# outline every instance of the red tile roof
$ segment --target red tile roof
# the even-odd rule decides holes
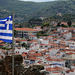
[[[62,70],[62,68],[55,66],[57,67],[51,68],[52,67],[45,69],[48,71],[58,71]]]
[[[40,53],[28,53],[29,57],[30,56],[38,57],[43,55]]]
[[[30,57],[26,59],[36,60],[39,60],[41,58],[35,57]]]
[[[0,44],[1,43],[5,41],[0,40]]]
[[[34,35],[30,35],[30,37],[37,37]]]
[[[36,50],[30,50],[29,53],[32,52],[36,52]]]
[[[37,29],[27,28],[16,28],[13,30],[22,31],[41,31],[41,29]]]

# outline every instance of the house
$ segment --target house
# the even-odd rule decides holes
[[[41,45],[40,43],[40,49],[47,49],[47,50],[52,47],[48,44],[46,44],[42,43]]]
[[[23,39],[17,39],[16,38],[15,43],[21,43],[19,44],[26,43],[27,45],[27,40]]]
[[[75,41],[71,41],[70,45],[69,43],[69,48],[71,49],[75,49]]]
[[[57,66],[54,67],[46,68],[46,72],[47,74],[45,75],[62,75],[61,70],[62,72],[62,68]]]
[[[4,46],[5,44],[5,42],[1,40],[0,41],[0,48]]]
[[[43,43],[45,44],[49,44],[49,39],[43,39]]]
[[[37,57],[28,57],[28,58],[24,60],[24,63],[31,65],[29,64],[39,63],[37,62],[42,60],[41,59]]]
[[[43,29],[38,29],[26,28],[15,28],[14,30],[18,31],[17,32],[15,36],[19,37],[28,38],[28,35],[35,35],[40,31]]]
[[[29,53],[36,53],[36,50],[30,50]]]
[[[53,36],[47,36],[46,38],[50,40],[52,40]]]
[[[28,53],[30,51],[25,49],[26,48],[20,47],[16,47],[14,53],[17,53],[22,54],[24,52]]]
[[[34,29],[41,29],[41,26],[35,26]]]
[[[46,36],[40,36],[39,39],[46,39]]]
[[[51,56],[56,55],[59,50],[59,48],[50,48],[49,51],[50,57],[53,57]]]
[[[33,35],[31,35],[27,37],[31,40],[37,40],[37,36]]]
[[[29,50],[35,50],[39,49],[39,44],[35,44],[31,46],[30,46]]]
[[[62,35],[64,39],[68,40],[72,38],[72,33],[70,32],[64,32],[60,34]]]

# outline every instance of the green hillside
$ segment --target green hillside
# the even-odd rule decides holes
[[[45,17],[49,17],[57,14],[58,13],[63,13],[61,14],[70,13],[72,14],[75,13],[75,0],[61,1],[46,2],[39,3],[31,2],[25,2],[17,0],[0,0],[0,18],[5,17],[12,14],[13,11],[15,11],[15,18],[16,22],[19,21],[17,22],[27,21],[31,18],[36,18],[41,16]]]

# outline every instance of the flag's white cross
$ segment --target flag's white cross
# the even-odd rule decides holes
[[[0,27],[5,27],[5,24],[0,24]],[[1,21],[7,21],[7,19],[3,20],[0,20]]]
[[[9,20],[7,21],[6,22],[7,26],[7,30],[9,30],[9,24],[12,24],[12,21],[10,21],[11,16],[9,16]]]

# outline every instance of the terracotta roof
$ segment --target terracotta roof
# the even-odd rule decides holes
[[[0,43],[1,46],[5,45],[3,42],[1,45]]]
[[[26,54],[22,54],[23,57],[28,55],[26,55]]]
[[[28,53],[29,57],[30,56],[38,57],[43,55],[40,53]]]
[[[41,26],[34,26],[37,28],[41,28]]]
[[[43,43],[39,45],[43,46],[41,45],[47,45]]]
[[[0,40],[0,44],[1,43],[5,41]]]
[[[1,54],[0,56],[0,60],[2,58]]]
[[[64,33],[60,33],[63,34],[67,34],[71,32],[62,32]]]
[[[36,40],[32,40],[27,42],[33,43],[34,42],[39,42]]]
[[[67,22],[61,22],[61,24],[68,25]]]
[[[39,53],[41,53],[50,52],[48,50],[44,50]]]
[[[36,52],[36,50],[30,50],[29,53],[32,52]]]
[[[56,70],[50,67],[51,68],[46,68],[47,71],[56,71]]]
[[[46,57],[51,56],[49,54],[45,54],[47,55],[43,55]]]
[[[42,40],[50,40],[46,38],[44,39]]]
[[[71,52],[67,53],[66,54],[70,55],[75,54],[75,53]]]
[[[30,35],[30,37],[37,37],[34,35]]]
[[[16,28],[13,30],[22,31],[41,31],[41,29],[37,29],[27,28]]]
[[[49,37],[54,37],[52,36],[46,36]]]
[[[43,61],[38,61],[39,64],[43,63],[41,62]]]
[[[49,60],[52,58],[48,57],[45,59]]]
[[[59,53],[57,54],[55,55],[62,55]]]
[[[26,41],[28,40],[19,39],[14,40],[17,41]]]
[[[42,56],[42,54],[40,53],[35,53],[31,55],[35,56]]]
[[[39,60],[41,58],[35,57],[30,57],[26,59],[36,60]]]
[[[62,70],[62,68],[55,66],[57,67],[51,68],[52,67],[45,69],[48,71],[58,71]]]

